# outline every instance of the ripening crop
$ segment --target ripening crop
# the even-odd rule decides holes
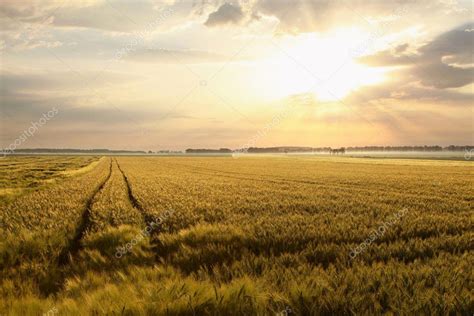
[[[2,213],[10,243],[26,254],[34,243],[29,239],[12,241],[13,234],[30,230],[46,245],[56,239],[63,240],[61,253],[50,251],[41,252],[41,259],[28,258],[28,267],[36,277],[28,279],[17,270],[20,259],[8,254],[8,243],[2,243],[2,260],[7,263],[2,271],[1,293],[5,298],[0,305],[0,313],[23,314],[44,313],[54,306],[60,312],[68,315],[97,314],[163,315],[338,315],[371,314],[430,315],[470,315],[474,309],[472,265],[474,261],[473,163],[462,161],[405,160],[298,156],[208,157],[128,157],[103,158],[85,174],[74,175],[20,196],[8,204]],[[65,252],[67,260],[56,262]]]

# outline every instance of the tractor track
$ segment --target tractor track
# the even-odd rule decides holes
[[[90,229],[92,224],[91,218],[96,197],[100,194],[109,181],[112,175],[114,162],[115,163],[124,180],[128,196],[131,206],[138,210],[142,216],[144,221],[147,226],[151,225],[155,221],[154,217],[148,214],[138,200],[133,194],[131,185],[126,175],[120,166],[116,158],[110,158],[109,163],[109,171],[107,176],[100,184],[87,200],[85,206],[80,222],[77,227],[73,237],[69,240],[59,255],[56,263],[49,272],[47,277],[54,280],[54,286],[50,287],[50,286],[40,290],[43,296],[47,297],[52,294],[58,294],[64,287],[65,281],[71,272],[67,265],[72,265],[72,259],[79,253],[83,246],[81,242],[82,240]],[[54,275],[59,276],[59,278],[55,278]],[[57,274],[59,270],[59,275]]]
[[[81,241],[91,225],[91,218],[92,208],[95,198],[102,190],[111,178],[113,165],[111,158],[109,161],[109,171],[106,177],[93,192],[86,202],[81,218],[80,223],[78,224],[73,237],[69,239],[66,245],[62,250],[57,258],[56,264],[52,265],[44,278],[45,282],[44,286],[40,285],[40,292],[44,297],[48,297],[52,294],[56,294],[63,289],[68,274],[67,267],[71,262],[71,258],[75,256],[82,247]]]
[[[133,194],[133,192],[129,180],[122,169],[121,168],[115,157],[114,159],[116,164],[124,179],[126,186],[128,197],[133,207],[137,209],[142,214],[144,221],[147,226],[154,222],[154,218],[149,214],[146,212],[144,208],[136,198]]]
[[[118,168],[121,173],[126,184],[128,196],[131,203],[133,207],[137,209],[142,215],[144,220],[147,227],[153,227],[153,224],[156,223],[156,219],[148,213],[136,198],[133,194],[132,188],[128,178],[120,166],[116,159],[115,160]],[[159,255],[156,251],[157,245],[157,238],[161,232],[161,229],[151,229],[151,233],[148,237],[153,250],[155,252],[154,256],[157,263],[160,260]]]
[[[76,230],[73,238],[68,242],[68,246],[64,248],[60,255],[58,259],[58,265],[62,266],[68,263],[70,256],[74,255],[80,250],[81,246],[81,241],[86,233],[90,227],[91,223],[91,218],[92,208],[94,201],[96,197],[102,190],[108,182],[111,177],[113,164],[110,158],[109,171],[107,176],[105,180],[101,183],[86,202],[85,209],[82,215],[81,221]]]

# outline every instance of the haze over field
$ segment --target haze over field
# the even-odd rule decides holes
[[[253,144],[260,147],[285,145],[304,146],[425,145],[473,144],[473,50],[474,40],[473,3],[465,0],[371,1],[249,0],[231,1],[170,0],[162,1],[25,1],[3,0],[0,6],[0,66],[0,144],[4,149],[16,141],[19,147],[139,149],[240,148],[270,124],[271,128]],[[58,112],[40,125],[39,119],[54,109]],[[36,121],[33,134],[17,141]]]

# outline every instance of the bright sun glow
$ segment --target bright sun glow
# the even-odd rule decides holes
[[[318,100],[327,101],[340,99],[359,87],[380,82],[384,79],[384,70],[365,67],[356,63],[354,52],[362,47],[371,45],[357,31],[350,32],[346,31],[322,37],[312,34],[307,34],[294,37],[287,37],[273,42],[274,52],[265,62],[265,71],[268,75],[267,84],[273,88],[275,98],[298,93],[313,92]]]

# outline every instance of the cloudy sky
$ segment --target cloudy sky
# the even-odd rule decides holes
[[[1,0],[0,5],[0,141],[3,148],[17,141],[18,148],[46,147],[65,148],[158,149],[213,148],[218,147],[241,148],[252,139],[256,146],[292,145],[313,146],[400,145],[439,144],[474,144],[473,88],[474,10],[472,1],[456,0],[409,0],[405,1],[363,0],[168,0],[164,1],[64,0],[51,1]],[[19,136],[53,108],[58,112],[34,130],[33,135],[18,141]]]

